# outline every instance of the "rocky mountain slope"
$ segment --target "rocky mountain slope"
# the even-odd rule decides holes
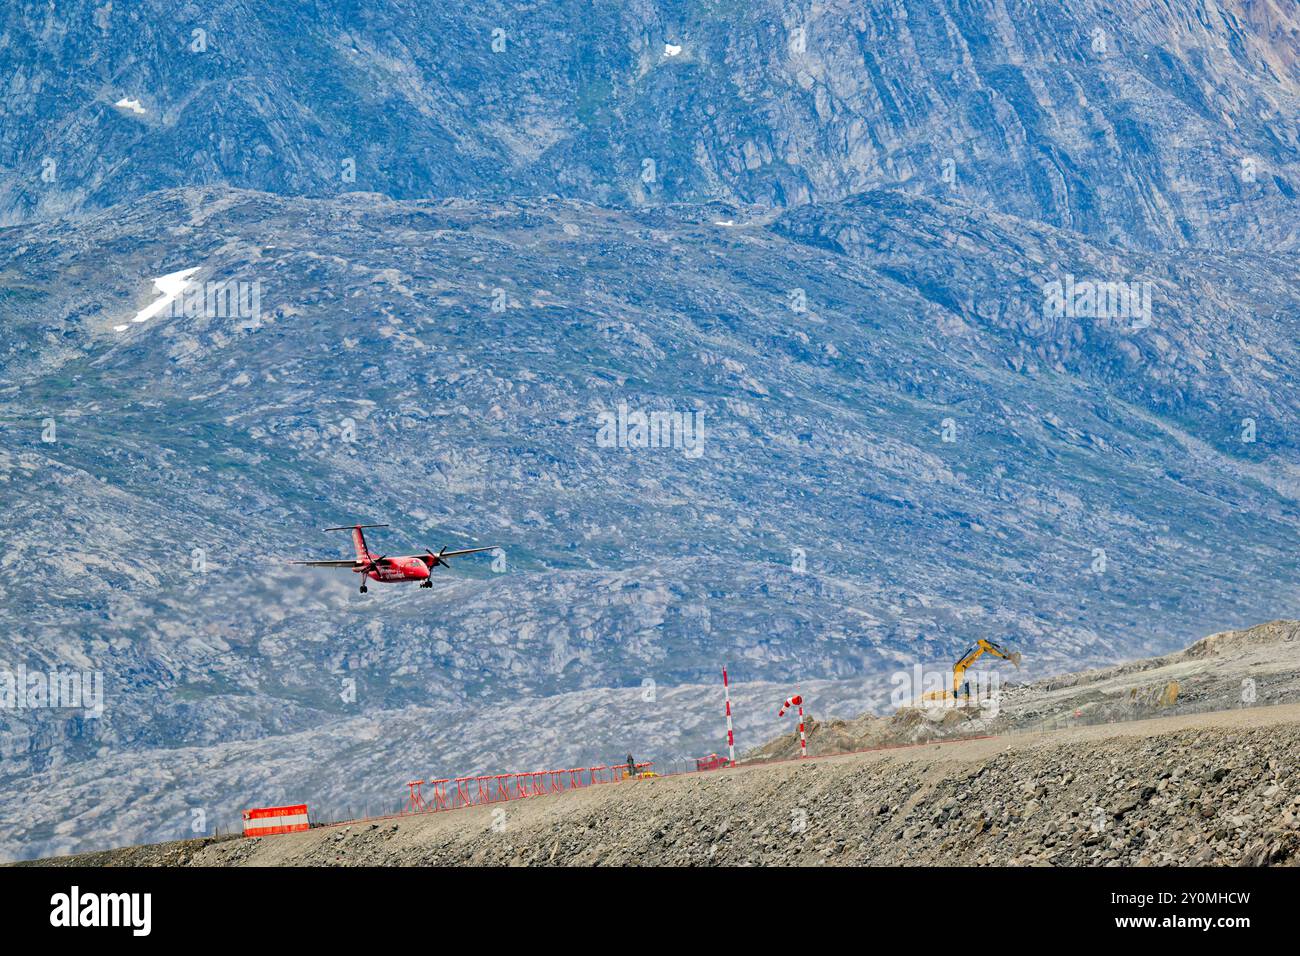
[[[112,206],[162,188],[220,183],[283,194],[327,196],[359,188],[405,199],[558,195],[608,206],[723,200],[777,207],[830,201],[882,187],[989,208],[1139,248],[1221,245],[1257,249],[1294,248],[1300,58],[1300,11],[1285,0],[877,0],[821,3],[640,0],[620,4],[483,2],[466,7],[397,0],[355,8],[323,0],[195,5],[17,1],[0,13],[0,110],[0,221],[11,222]]]
[[[33,772],[162,748],[211,747],[218,762],[238,761],[239,744],[274,735],[292,751],[321,722],[426,705],[444,730],[470,702],[490,708],[549,695],[641,686],[711,685],[724,661],[746,681],[865,680],[878,690],[896,669],[951,659],[976,636],[1012,634],[1037,674],[1169,650],[1212,621],[1227,627],[1294,607],[1295,443],[1295,263],[1238,254],[1203,258],[1228,325],[1204,318],[1205,293],[1182,278],[1189,259],[1107,252],[1122,273],[1150,275],[1162,288],[1157,324],[1132,332],[1105,322],[1034,324],[1031,281],[998,216],[958,219],[951,209],[892,193],[769,220],[753,210],[686,207],[621,213],[576,203],[396,203],[367,195],[317,202],[214,189],[163,193],[89,220],[9,228],[0,238],[10,335],[0,359],[0,417],[6,422],[0,472],[9,518],[0,661],[103,673],[109,692],[102,718],[54,709],[7,709],[0,765],[11,806],[26,803]],[[487,543],[505,548],[505,563],[466,561],[431,592],[379,586],[361,600],[348,574],[288,569],[287,558],[349,554],[346,540],[317,531],[339,521],[386,519],[373,542],[387,552]],[[197,265],[199,278],[261,283],[259,321],[194,314],[130,321],[152,299],[151,278]],[[701,449],[601,447],[598,416],[621,407],[702,415]],[[1075,236],[1042,227],[1043,280],[1097,253]],[[680,753],[717,744],[685,731],[654,743]],[[964,299],[937,292],[928,275],[937,255]],[[850,237],[871,232],[889,255],[863,255]],[[1258,422],[1253,442],[1240,441],[1243,418]],[[540,723],[527,718],[514,736],[526,741]],[[220,789],[197,800],[222,805],[232,796]]]
[[[1105,632],[1137,622],[1134,608],[1168,610],[1141,653],[1215,615],[1226,625],[1287,605],[1287,588],[1269,583],[1295,560],[1280,530],[1293,523],[1295,394],[1294,264],[1216,255],[1228,328],[1197,316],[1203,297],[1178,279],[1185,258],[1134,262],[1131,272],[1166,277],[1157,325],[1134,333],[1087,321],[1043,328],[982,313],[990,302],[1029,317],[1031,285],[1005,279],[1023,258],[998,244],[998,220],[977,219],[957,239],[936,206],[890,194],[825,213],[829,223],[862,214],[869,229],[893,222],[889,263],[803,238],[810,210],[772,224],[725,226],[695,208],[627,214],[575,204],[399,204],[366,197],[322,203],[221,191],[168,193],[89,221],[9,229],[0,256],[13,312],[3,364],[7,467],[17,546],[51,553],[27,572],[25,619],[58,635],[71,616],[100,616],[107,634],[146,605],[159,635],[149,654],[172,672],[197,653],[202,677],[239,681],[229,668],[257,638],[246,615],[315,614],[325,596],[348,597],[349,583],[325,573],[288,574],[282,558],[347,548],[315,529],[352,516],[390,517],[399,548],[490,540],[508,548],[510,572],[446,585],[488,625],[493,608],[509,606],[522,642],[471,644],[432,639],[392,649],[411,668],[436,653],[471,687],[477,673],[518,672],[530,691],[600,684],[590,667],[556,680],[578,649],[555,643],[554,617],[576,615],[569,633],[593,635],[594,612],[574,609],[574,595],[628,591],[599,612],[683,635],[645,651],[676,679],[700,673],[689,643],[707,629],[737,635],[732,660],[812,653],[824,676],[861,671],[853,656],[904,640],[945,657],[971,633],[1014,629],[1028,644],[1049,631],[1057,654],[1107,654]],[[185,316],[136,325],[128,317],[150,301],[149,277],[198,263],[207,277],[259,281],[265,289],[261,322]],[[597,414],[619,407],[702,412],[706,439],[699,459],[679,449],[599,448]],[[939,254],[970,299],[936,295],[921,267]],[[1079,241],[1057,232],[1041,278],[1072,269]],[[427,595],[388,592],[366,601],[407,618]],[[191,640],[179,610],[217,632]],[[744,591],[743,601],[702,600],[721,586]],[[518,653],[543,655],[548,667],[510,667]],[[189,573],[194,548],[208,555],[208,573]],[[1253,443],[1239,440],[1244,417],[1259,422]],[[753,623],[754,593],[776,603]],[[56,442],[42,441],[46,416],[60,424]],[[798,548],[814,575],[791,574]],[[651,562],[645,582],[618,575]],[[790,309],[791,290],[804,291],[805,312]],[[771,650],[797,633],[802,649]],[[390,681],[388,701],[410,700]]]

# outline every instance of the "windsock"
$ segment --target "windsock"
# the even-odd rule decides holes
[[[732,719],[731,703],[729,693],[729,685],[727,671],[724,665],[722,672],[725,702],[725,711],[728,747],[729,761],[734,767],[735,762],[734,737]]]
[[[807,757],[803,704],[802,697],[796,694],[785,700],[777,716],[782,717],[786,711],[792,708],[797,708],[799,719],[799,731],[800,739],[801,757]]]

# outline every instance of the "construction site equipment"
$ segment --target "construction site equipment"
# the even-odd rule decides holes
[[[953,675],[951,689],[927,692],[922,697],[923,701],[941,701],[969,695],[969,689],[964,679],[965,673],[980,657],[987,653],[1006,660],[1019,669],[1022,655],[1016,651],[1010,651],[994,642],[984,639],[978,639],[958,660],[953,666]]]
[[[424,799],[422,793],[422,787],[425,782],[424,780],[408,781],[409,794],[408,801],[406,805],[406,811],[411,812],[425,808],[427,804]]]
[[[653,768],[653,762],[643,762],[641,763],[636,763],[630,767],[625,764],[618,767],[621,774],[617,779],[625,780],[632,779],[644,779],[657,777],[659,775],[649,768]]]
[[[722,757],[715,753],[711,753],[707,758],[696,758],[696,771],[703,771],[724,768],[732,765],[727,758]]]

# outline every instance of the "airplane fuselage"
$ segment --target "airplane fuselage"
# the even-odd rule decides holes
[[[430,570],[425,561],[417,557],[406,557],[402,558],[388,558],[383,566],[375,567],[363,571],[364,566],[353,568],[354,572],[365,573],[367,577],[378,582],[394,582],[430,579]]]
[[[438,567],[449,567],[448,559],[466,555],[499,550],[495,545],[453,550],[445,546],[435,554],[430,548],[420,555],[390,556],[371,552],[366,545],[363,529],[373,527],[388,527],[385,525],[358,525],[325,529],[329,531],[351,531],[356,556],[352,561],[335,559],[293,561],[292,564],[346,569],[364,575],[359,590],[363,593],[367,592],[366,579],[387,583],[419,580],[421,588],[433,587],[430,577],[432,569]]]

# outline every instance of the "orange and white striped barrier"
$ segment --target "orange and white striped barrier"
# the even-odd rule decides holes
[[[243,811],[244,837],[265,836],[308,830],[310,825],[307,804],[280,807],[258,808]]]
[[[782,717],[787,710],[797,706],[799,719],[799,729],[801,757],[807,757],[803,704],[802,697],[796,694],[785,700],[777,716]]]

